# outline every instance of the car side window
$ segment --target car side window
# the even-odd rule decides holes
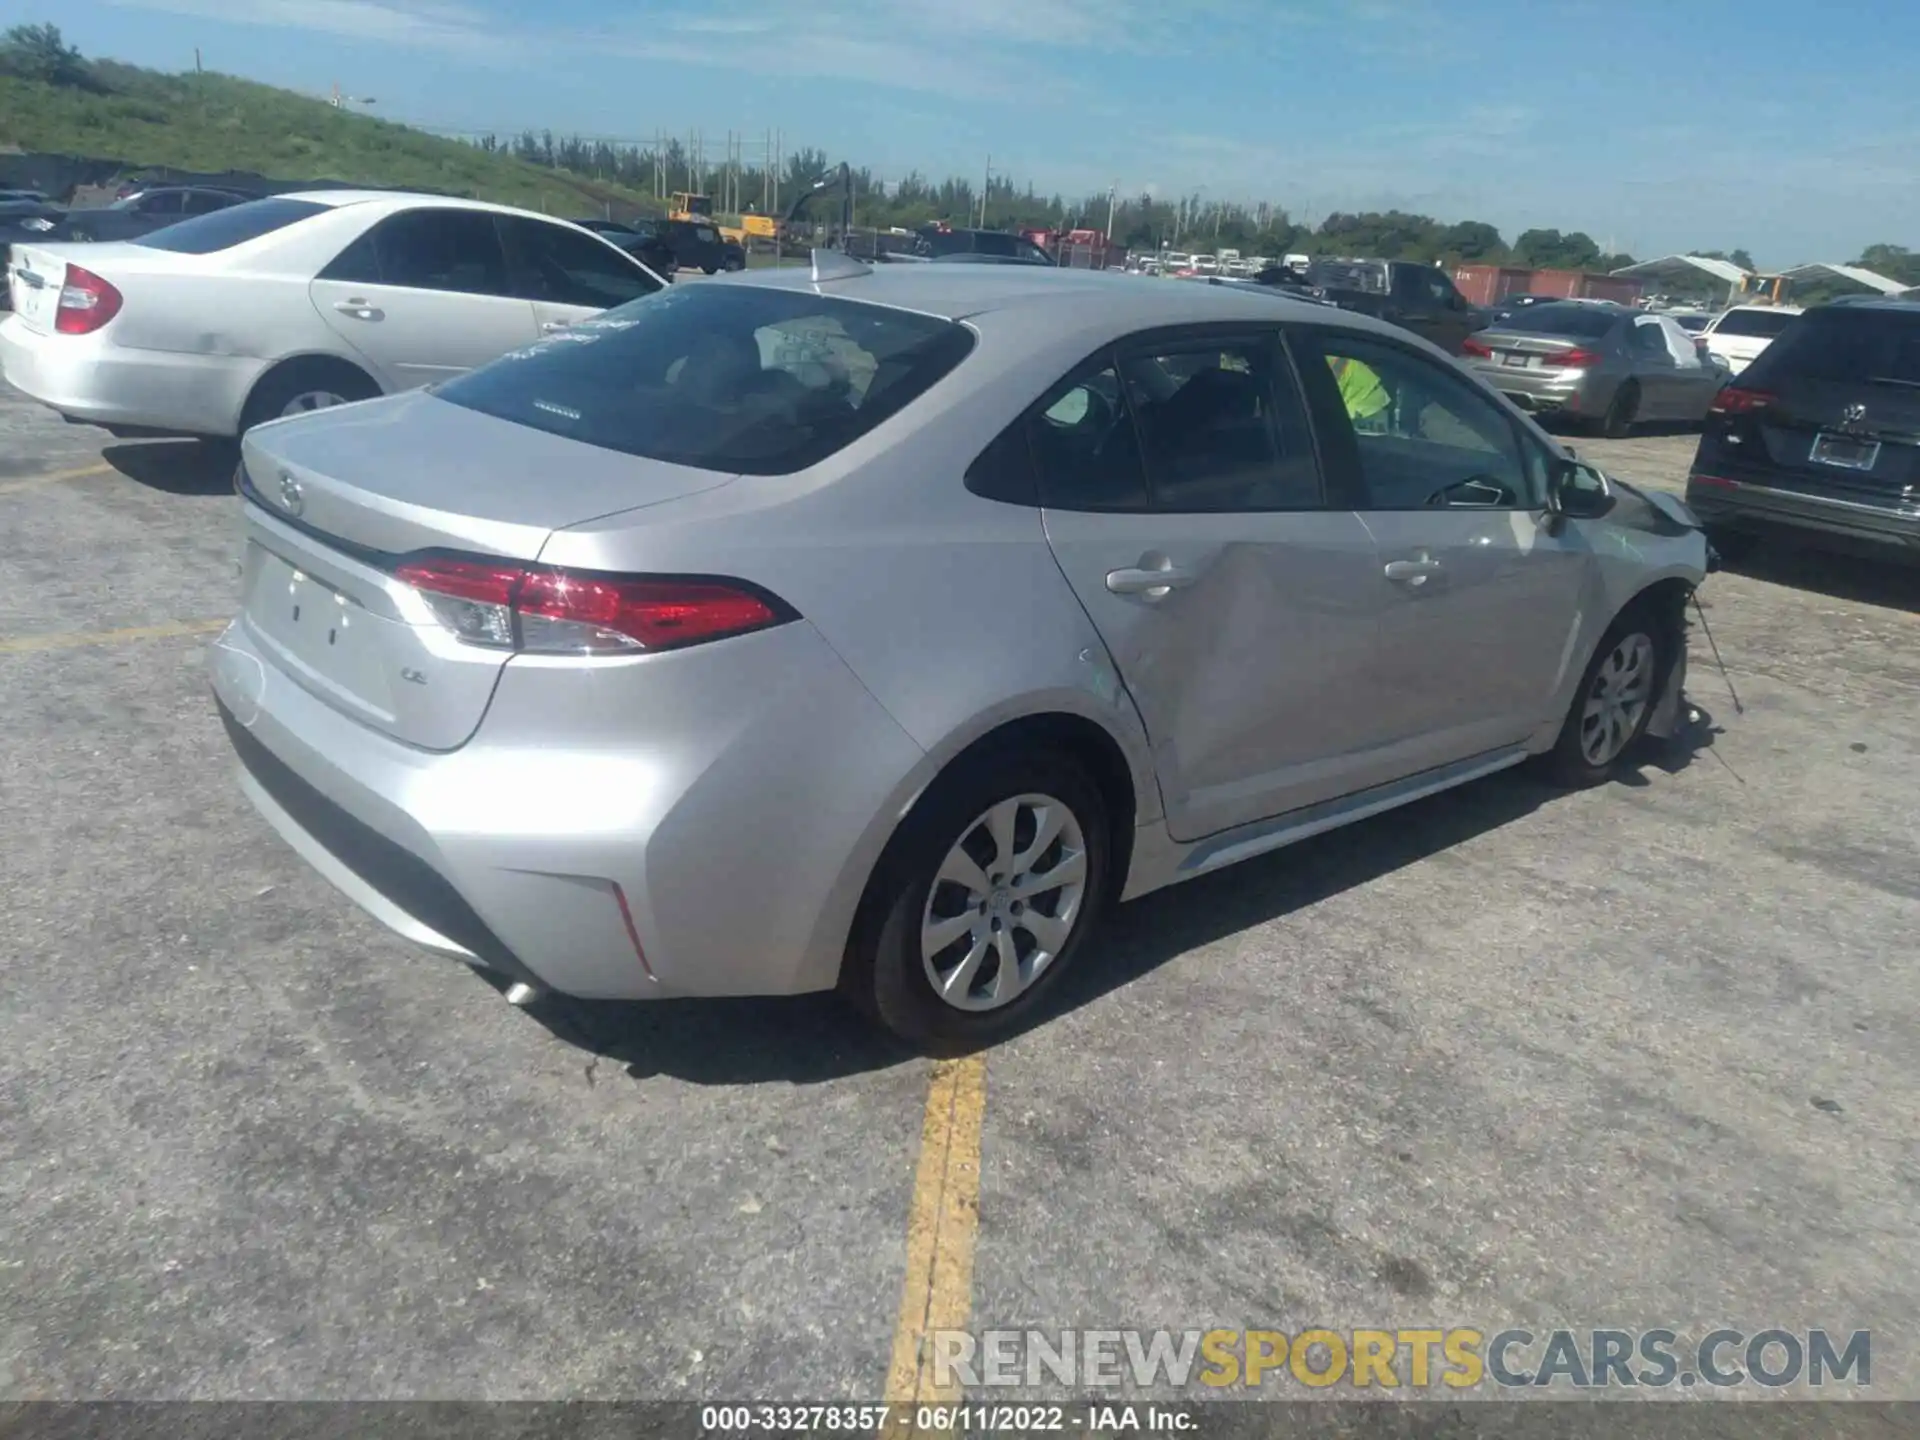
[[[661,284],[637,262],[608,243],[560,225],[516,217],[503,217],[500,224],[513,264],[513,293],[525,299],[606,310],[656,292]]]
[[[1666,336],[1657,317],[1638,320],[1632,324],[1629,343],[1630,352],[1638,362],[1660,365],[1670,365],[1673,361]]]
[[[189,192],[184,198],[184,212],[190,215],[206,214],[224,208],[233,203],[223,196],[209,192]]]
[[[175,215],[183,213],[183,197],[180,192],[175,191],[148,195],[141,197],[134,208],[143,215]]]
[[[1034,474],[1040,503],[1051,508],[1090,511],[1146,511],[1149,507],[1149,496],[1136,429],[1118,366],[1110,356],[1089,362],[1048,393],[1015,427],[1026,453],[1024,458]]]
[[[341,253],[318,278],[418,289],[492,296],[508,295],[504,256],[492,214],[485,211],[421,208],[390,216]]]
[[[1301,397],[1275,334],[1124,350],[1120,370],[1145,459],[1152,506],[1157,510],[1176,512],[1267,511],[1317,508],[1322,502],[1319,471]]]
[[[975,253],[1005,258],[1018,256],[1019,252],[1016,242],[1016,237],[995,232],[983,232],[974,235],[972,248]]]
[[[1016,242],[1015,253],[1017,257],[1035,261],[1041,261],[1049,264],[1053,263],[1053,258],[1046,250],[1033,242],[1022,238]]]
[[[1358,334],[1323,329],[1301,337],[1302,364],[1308,351],[1316,350],[1338,392],[1338,410],[1350,426],[1358,458],[1365,508],[1380,510],[1435,508],[1537,509],[1545,503],[1545,458],[1524,445],[1518,429],[1496,402],[1442,364],[1411,351]]]

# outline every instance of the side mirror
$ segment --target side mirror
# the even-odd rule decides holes
[[[1593,467],[1569,459],[1557,464],[1549,476],[1547,502],[1547,513],[1569,519],[1598,519],[1610,512],[1617,502],[1617,494],[1603,473]]]

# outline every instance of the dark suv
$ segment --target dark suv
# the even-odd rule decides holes
[[[1732,560],[1770,530],[1790,529],[1821,537],[1863,540],[1911,555],[1920,549],[1920,305],[1892,298],[1825,305],[1807,311],[1715,398],[1689,476],[1686,498],[1724,556]]]
[[[1044,249],[1024,237],[992,230],[927,226],[917,231],[913,251],[920,258],[932,260],[964,259],[971,262],[1052,266],[1056,263]]]

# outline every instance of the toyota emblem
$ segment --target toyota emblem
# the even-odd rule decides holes
[[[282,472],[279,481],[279,495],[282,506],[289,514],[297,517],[303,513],[304,499],[302,487],[290,474]]]
[[[1864,419],[1866,412],[1866,407],[1863,403],[1855,402],[1847,405],[1842,412],[1844,420],[1848,422],[1858,422]]]

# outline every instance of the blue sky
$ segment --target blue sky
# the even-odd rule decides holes
[[[660,6],[595,0],[0,0],[0,20],[54,20],[86,54],[185,69],[199,45],[207,66],[317,93],[337,82],[393,119],[456,128],[542,128],[631,138],[703,130],[710,155],[731,128],[759,137],[768,128],[889,175],[979,173],[986,164],[1043,190],[1183,193],[1275,203],[1317,222],[1327,211],[1393,207],[1494,223],[1510,238],[1529,225],[1582,230],[1642,257],[1679,249],[1747,247],[1763,266],[1851,258],[1869,242],[1920,244],[1920,5],[1911,0],[1857,0],[1812,7],[1780,0],[1082,0],[716,0]]]

